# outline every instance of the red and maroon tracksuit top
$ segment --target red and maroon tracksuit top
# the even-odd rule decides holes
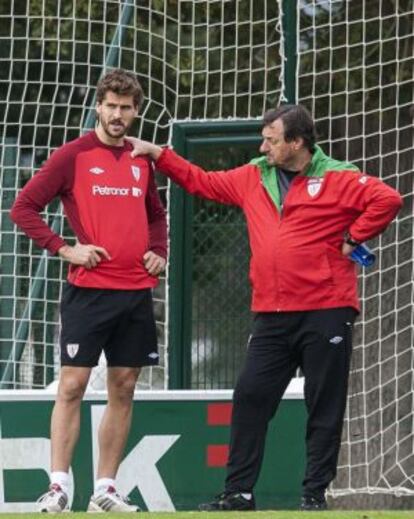
[[[11,218],[36,244],[54,254],[67,242],[51,230],[39,214],[53,198],[60,197],[70,226],[80,243],[104,247],[110,255],[110,260],[103,259],[95,268],[89,269],[79,266],[69,265],[68,281],[77,286],[110,289],[137,289],[150,288],[157,285],[157,278],[148,274],[143,262],[143,256],[149,249],[166,258],[167,246],[167,230],[165,213],[156,188],[151,164],[147,157],[130,158],[132,147],[127,141],[122,147],[104,145],[98,138],[96,133],[92,131],[56,150],[20,192],[11,210]]]

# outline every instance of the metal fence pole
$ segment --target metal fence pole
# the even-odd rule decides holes
[[[0,295],[0,313],[1,317],[0,326],[0,339],[1,343],[0,354],[0,376],[2,376],[8,365],[8,359],[12,352],[13,344],[11,337],[13,332],[13,307],[14,303],[13,296],[14,277],[15,253],[15,244],[16,238],[13,232],[13,224],[5,215],[1,220],[1,272]],[[2,179],[1,186],[2,206],[3,210],[9,210],[13,202],[16,171],[17,143],[15,138],[5,138],[2,153]]]
[[[297,22],[298,18],[297,11],[297,0],[282,0],[282,25],[284,52],[284,80],[283,91],[287,102],[293,104],[297,102],[297,74],[298,38],[298,33]]]

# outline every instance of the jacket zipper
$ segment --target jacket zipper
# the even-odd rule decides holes
[[[290,195],[295,183],[297,183],[299,175],[292,180],[283,202],[281,202],[279,216],[279,226],[278,224],[279,230],[282,224],[284,207],[286,204],[287,200]],[[280,307],[276,309],[276,312],[280,313],[282,311]],[[278,290],[279,294],[280,294],[279,283],[277,283]],[[278,299],[280,299],[280,295]]]
[[[283,203],[281,203],[280,213],[280,217],[279,226],[279,228],[282,222],[283,214],[284,205],[285,207],[287,200],[290,196],[290,194],[293,188],[295,183],[297,183],[298,179],[304,176],[302,175],[297,175],[291,182],[287,193],[286,194],[285,198]]]

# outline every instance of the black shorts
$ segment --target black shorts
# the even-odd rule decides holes
[[[123,290],[101,289],[78,287],[68,283],[64,287],[61,304],[61,318],[62,326],[60,343],[61,347],[61,364],[69,366],[92,367],[97,365],[102,349],[105,354],[108,366],[115,367],[138,367],[158,364],[157,342],[151,289],[133,290]]]

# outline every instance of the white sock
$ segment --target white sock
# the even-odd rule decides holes
[[[50,482],[53,486],[53,484],[58,484],[64,493],[68,494],[69,486],[69,475],[67,472],[57,471],[52,471],[50,475]]]
[[[96,480],[94,484],[94,494],[97,495],[104,493],[107,489],[107,488],[111,486],[115,488],[115,480],[110,478],[101,478],[97,480]]]

